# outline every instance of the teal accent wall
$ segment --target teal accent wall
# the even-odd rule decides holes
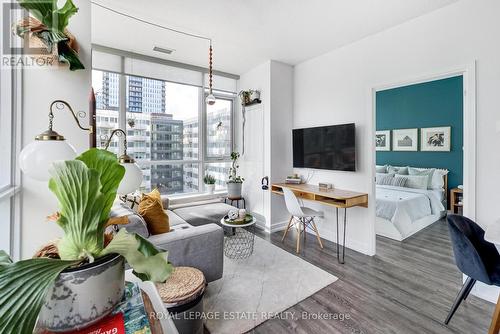
[[[402,87],[380,91],[376,93],[376,130],[389,130],[411,128],[419,128],[419,152],[376,151],[376,165],[384,165],[445,168],[449,170],[448,179],[448,189],[453,188],[463,183],[463,76],[459,76],[445,79]],[[451,126],[451,152],[420,152],[420,128],[434,127]]]

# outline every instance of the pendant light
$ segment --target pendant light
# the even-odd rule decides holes
[[[213,51],[212,44],[210,41],[209,52],[209,93],[206,98],[205,102],[209,105],[214,105],[216,101],[216,99],[212,92],[213,68],[212,70],[213,60]]]

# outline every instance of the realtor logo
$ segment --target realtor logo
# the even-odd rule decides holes
[[[1,51],[1,68],[46,68],[57,63],[57,59],[52,52],[49,52],[42,39],[34,35],[41,32],[45,26],[29,15],[28,11],[24,10],[16,1],[10,1],[0,0],[2,5],[1,10],[1,15],[2,19],[1,24]],[[52,0],[45,3],[52,5]],[[44,1],[38,1],[38,3],[44,3]]]

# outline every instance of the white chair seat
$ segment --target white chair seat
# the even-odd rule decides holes
[[[303,216],[301,217],[324,217],[324,213],[321,211],[317,211],[312,209],[308,207],[301,207],[302,213],[303,211]]]

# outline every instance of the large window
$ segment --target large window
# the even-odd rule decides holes
[[[174,69],[179,82],[167,81],[160,75],[153,78],[155,71],[150,70],[151,77],[144,76],[144,71],[135,76],[131,72],[137,72],[137,66],[127,70],[114,72],[93,69],[93,83],[97,101],[97,129],[98,145],[103,146],[113,129],[119,128],[126,129],[128,154],[135,159],[143,171],[144,177],[140,190],[147,191],[156,188],[163,194],[184,194],[204,192],[203,177],[208,172],[216,178],[216,190],[224,190],[230,164],[229,159],[233,144],[233,118],[234,92],[218,92],[216,105],[208,106],[204,103],[206,93],[202,83],[203,73],[199,73],[200,84],[196,85],[195,75],[188,70],[186,76],[179,76],[183,69]],[[123,138],[115,137],[109,148],[116,153],[122,152]],[[161,73],[162,65],[141,62],[141,69],[158,66],[158,73]],[[133,61],[120,58],[125,65]]]

